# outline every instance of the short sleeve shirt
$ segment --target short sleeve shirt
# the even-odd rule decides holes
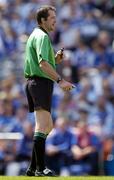
[[[24,74],[26,78],[29,77],[35,76],[42,77],[50,79],[46,73],[42,71],[40,67],[39,68],[39,63],[43,60],[47,61],[54,69],[56,68],[55,63],[55,57],[53,48],[48,34],[41,29],[37,28],[35,28],[28,39],[26,46],[25,64],[24,65]]]

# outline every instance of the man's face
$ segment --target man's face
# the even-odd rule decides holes
[[[45,25],[46,28],[48,32],[54,31],[56,26],[56,15],[54,11],[50,10],[49,11],[48,13],[49,15],[46,21],[44,21]]]

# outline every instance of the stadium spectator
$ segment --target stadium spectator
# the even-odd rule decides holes
[[[108,176],[114,176],[114,141],[113,136],[108,136],[103,143],[103,154],[104,164],[103,162],[104,168],[104,174]]]
[[[101,135],[99,135],[103,138],[105,138],[105,136],[112,135],[113,135],[114,118],[113,106],[112,105],[109,101],[107,101],[106,97],[103,95],[99,96],[98,96],[95,106],[94,105],[91,111],[90,120],[89,118],[89,123],[91,126],[95,126],[93,125],[96,124],[100,127],[101,131]]]
[[[49,136],[46,143],[46,149],[47,159],[47,163],[51,169],[53,169],[57,174],[64,175],[70,175],[69,166],[72,161],[72,155],[71,151],[72,147],[76,144],[76,139],[73,133],[71,133],[70,128],[69,128],[67,119],[63,117],[60,117],[56,120],[55,127]],[[66,171],[64,172],[62,171],[66,169]],[[63,174],[63,173],[67,173],[68,174]]]
[[[99,158],[99,154],[100,142],[98,137],[94,134],[89,132],[87,124],[88,123],[84,120],[79,120],[78,124],[77,122],[78,133],[76,135],[77,140],[77,144],[74,146],[73,146],[72,150],[74,159],[74,163],[72,163],[71,168],[71,174],[74,175],[82,175],[86,174],[93,175],[98,175],[98,171],[99,167],[98,168]]]

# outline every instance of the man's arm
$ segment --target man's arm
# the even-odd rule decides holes
[[[39,65],[42,71],[43,71],[53,80],[57,82],[59,77],[60,77],[60,76],[48,62],[44,60],[42,60]],[[60,87],[64,90],[71,90],[73,88],[73,84],[64,80],[63,78],[59,83],[58,83]]]
[[[59,75],[47,61],[43,60],[42,60],[39,65],[42,71],[46,73],[52,80],[57,81],[59,76]]]

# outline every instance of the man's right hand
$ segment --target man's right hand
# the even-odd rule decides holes
[[[74,88],[76,87],[71,83],[67,81],[66,81],[63,79],[58,83],[60,87],[61,88],[65,91],[68,91],[73,89]]]

